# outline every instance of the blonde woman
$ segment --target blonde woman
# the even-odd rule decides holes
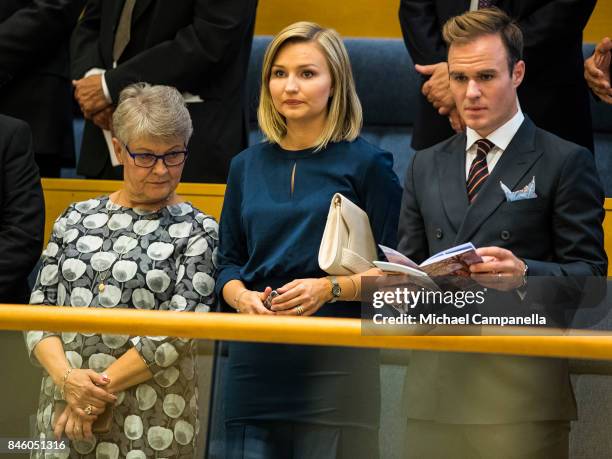
[[[395,245],[401,189],[392,168],[392,156],[359,137],[362,115],[346,50],[338,33],[313,23],[299,22],[287,27],[271,41],[264,58],[258,119],[267,141],[243,151],[232,161],[221,219],[218,290],[226,305],[239,313],[248,314],[310,316],[359,317],[359,276],[328,277],[318,266],[317,255],[333,193],[339,192],[367,211],[376,241],[391,246]],[[241,459],[247,450],[253,457],[272,458],[300,457],[335,458],[376,457],[379,401],[377,354],[373,351],[324,347],[231,343],[230,347],[229,368],[225,385],[226,401],[227,457]],[[264,304],[273,288],[279,293],[268,309]]]

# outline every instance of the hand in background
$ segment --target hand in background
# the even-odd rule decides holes
[[[111,131],[112,129],[112,116],[114,112],[114,106],[109,106],[92,116],[92,120],[100,129]]]
[[[461,116],[456,108],[453,108],[450,112],[448,116],[451,126],[456,133],[459,133],[465,131],[466,126]]]
[[[102,75],[96,74],[77,80],[73,80],[73,84],[75,88],[75,97],[86,119],[92,119],[95,114],[106,108],[110,105],[104,94],[102,83]]]
[[[311,278],[309,279],[297,279],[290,282],[277,289],[277,293],[281,294],[272,301],[272,310],[281,315],[312,315],[328,301],[332,299],[331,286],[330,281],[325,278]]]
[[[610,68],[612,57],[612,41],[607,36],[597,44],[595,51],[592,56],[585,60],[584,65],[584,76],[587,83],[594,93],[603,101],[612,105],[612,94]]]
[[[450,92],[449,81],[448,66],[446,62],[429,65],[415,65],[415,70],[422,75],[431,77],[422,85],[422,93],[427,99],[438,111],[440,115],[448,115],[455,106],[455,103]]]

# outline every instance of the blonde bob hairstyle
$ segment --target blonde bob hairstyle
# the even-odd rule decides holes
[[[260,99],[258,110],[258,119],[259,125],[267,141],[279,144],[287,133],[287,126],[285,118],[278,112],[273,103],[269,87],[269,83],[271,76],[271,69],[278,53],[285,45],[292,43],[316,43],[326,58],[331,74],[333,92],[328,103],[328,111],[327,118],[324,128],[315,145],[315,152],[325,148],[329,142],[352,141],[359,135],[362,125],[362,111],[360,102],[356,93],[349,57],[341,38],[335,30],[322,27],[315,23],[309,22],[298,22],[288,26],[275,36],[267,48],[263,59]]]

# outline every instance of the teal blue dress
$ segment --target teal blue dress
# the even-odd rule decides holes
[[[323,150],[286,151],[276,144],[262,143],[251,147],[234,158],[231,165],[220,224],[217,289],[219,293],[228,281],[239,278],[249,289],[261,291],[267,286],[277,288],[296,278],[317,278],[327,275],[319,268],[317,256],[332,196],[339,192],[360,206],[368,214],[376,241],[395,248],[401,190],[398,179],[392,169],[392,155],[359,138],[352,142],[331,143]],[[275,344],[230,343],[228,369],[224,381],[226,422],[261,421],[286,421],[338,426],[349,426],[377,430],[379,417],[379,383],[378,352],[374,350]],[[324,305],[315,315],[319,316],[357,318],[361,315],[359,302],[338,302]]]

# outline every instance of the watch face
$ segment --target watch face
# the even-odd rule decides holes
[[[337,284],[332,286],[332,293],[334,297],[339,297],[341,293],[341,289],[339,285]]]

